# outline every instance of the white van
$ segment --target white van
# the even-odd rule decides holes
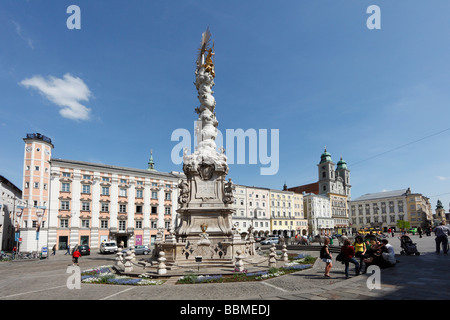
[[[102,242],[100,248],[100,253],[113,253],[117,252],[118,249],[116,241],[104,241],[106,242]]]

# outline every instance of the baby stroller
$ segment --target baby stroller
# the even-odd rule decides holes
[[[418,256],[420,253],[417,249],[416,243],[413,243],[413,242],[410,237],[406,235],[402,235],[399,239],[400,239],[402,251],[399,253],[402,255],[407,255],[414,254]]]

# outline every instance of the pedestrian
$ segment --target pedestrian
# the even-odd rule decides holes
[[[79,265],[78,258],[81,257],[81,254],[78,249],[76,249],[73,254],[72,256],[73,258],[73,265],[77,265],[77,266]]]
[[[56,253],[56,244],[55,244],[52,249],[52,255],[55,255]]]
[[[17,250],[16,246],[13,247],[12,256],[13,261],[15,258],[15,257]]]
[[[450,235],[450,230],[449,228],[445,226],[444,222],[441,222],[440,226],[435,227],[434,230],[436,238],[435,237],[436,245],[436,253],[440,255],[440,249],[441,243],[445,255],[446,254],[448,253],[448,235]]]
[[[70,245],[71,244],[67,243],[67,249],[66,247],[67,250],[65,254],[65,255],[70,254]]]
[[[332,267],[332,256],[329,250],[329,245],[330,241],[329,238],[326,237],[324,240],[324,244],[321,249],[320,253],[320,257],[326,264],[325,268],[325,272],[324,276],[327,278],[330,278],[330,271]]]
[[[361,236],[357,236],[353,245],[355,250],[355,257],[358,258],[359,258],[360,270],[362,269],[363,261],[365,257],[367,249],[367,247]]]
[[[418,227],[418,232],[421,239],[422,237],[422,228],[420,227]]]
[[[393,246],[391,245],[387,239],[382,239],[381,241],[386,251],[382,253],[382,256],[385,262],[381,267],[386,267],[395,266],[396,262],[395,253]]]
[[[341,251],[344,255],[344,259],[343,261],[345,265],[345,278],[348,279],[349,277],[349,264],[350,262],[354,264],[355,266],[355,274],[356,276],[360,274],[360,266],[356,259],[355,258],[355,250],[351,243],[348,239],[344,241],[344,245],[341,247]]]
[[[388,235],[390,236],[392,232],[392,230],[390,227],[388,230]]]

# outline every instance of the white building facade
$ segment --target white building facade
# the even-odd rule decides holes
[[[313,236],[320,235],[333,235],[335,226],[331,211],[330,199],[325,196],[311,193],[303,195],[304,205],[304,209],[306,213],[308,221],[309,227],[309,234]]]

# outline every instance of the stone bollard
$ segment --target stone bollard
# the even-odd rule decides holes
[[[131,262],[133,258],[132,253],[131,251],[127,251],[127,254],[125,258],[124,271],[127,272],[132,272],[133,270],[132,262]]]
[[[118,248],[117,254],[116,255],[115,264],[116,268],[120,270],[124,270],[123,257],[122,258],[123,253],[122,252],[122,248]]]
[[[243,272],[244,270],[244,264],[243,259],[242,252],[241,250],[237,250],[236,253],[237,253],[235,266],[235,270],[239,272]]]
[[[135,246],[133,245],[131,246],[132,260],[130,261],[134,262],[136,261]]]
[[[289,261],[288,260],[287,248],[286,244],[283,244],[282,255],[281,260],[285,262]]]
[[[167,271],[165,263],[166,259],[165,257],[165,253],[164,251],[160,251],[158,260],[159,262],[157,269],[158,275],[163,275],[167,273]]]
[[[270,248],[269,261],[269,268],[276,267],[277,262],[276,257],[275,248],[275,244],[272,244],[272,247]]]

